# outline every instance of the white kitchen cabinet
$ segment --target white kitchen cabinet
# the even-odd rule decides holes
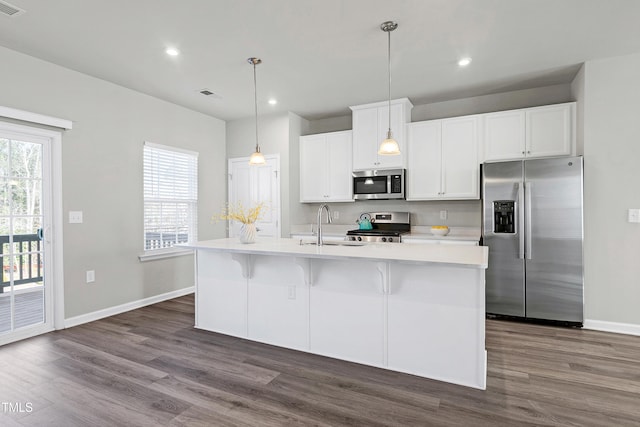
[[[478,131],[480,120],[479,116],[465,116],[456,118],[412,123],[408,126],[408,139],[407,150],[408,154],[407,173],[407,200],[479,199],[479,167],[478,154],[479,140]]]
[[[309,287],[304,283],[299,266],[290,262],[284,257],[255,257],[251,259],[252,266],[247,288],[247,338],[253,340],[305,351],[308,347],[308,333],[309,323],[308,316],[309,294]],[[226,300],[221,302],[228,304]]]
[[[350,107],[352,111],[353,131],[353,170],[405,168],[405,127],[411,118],[411,110],[413,106],[407,98],[391,100],[391,127],[393,138],[398,142],[402,154],[394,156],[384,155],[378,155],[378,149],[381,142],[386,139],[389,126],[389,101]]]
[[[328,133],[304,136],[300,137],[300,202],[353,202],[352,185],[352,131],[347,131]]]
[[[314,353],[377,366],[384,366],[384,355],[385,301],[383,277],[380,263],[361,261],[365,268],[354,270],[353,261],[333,260],[314,260],[312,266],[313,276],[310,288],[309,320],[310,340],[310,351]]]
[[[572,140],[573,132],[574,115],[573,111],[575,103],[564,104],[547,106],[534,108],[530,108],[525,111],[526,115],[526,157],[546,157],[566,155],[570,155],[574,144]]]
[[[484,370],[482,363],[486,363],[486,353],[483,345],[471,349],[468,344],[484,334],[482,321],[485,315],[484,301],[478,302],[478,295],[483,301],[484,291],[484,278],[482,273],[476,270],[444,267],[425,274],[424,269],[411,265],[404,265],[400,268],[393,264],[390,269],[390,274],[394,279],[394,283],[390,286],[387,305],[388,367],[400,371],[460,384],[464,384],[461,378],[473,378],[481,382]],[[423,327],[416,336],[416,325],[436,325],[438,323],[448,327],[436,329]],[[475,280],[482,285],[474,289],[458,284]],[[456,301],[456,305],[445,305],[443,301]]]
[[[484,114],[484,152],[483,161],[514,160],[528,158],[551,157],[555,156],[570,155],[575,152],[575,103],[567,103]]]

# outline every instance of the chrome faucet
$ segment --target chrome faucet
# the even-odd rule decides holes
[[[332,221],[331,212],[329,207],[327,204],[323,204],[318,208],[317,221],[317,246],[323,246],[322,223],[322,213],[323,209],[326,209],[327,215],[327,222],[329,225]]]

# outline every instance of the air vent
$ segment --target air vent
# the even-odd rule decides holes
[[[3,14],[12,17],[14,17],[22,14],[26,11],[4,1],[0,0],[0,14]]]
[[[206,88],[205,88],[198,91],[200,94],[214,98],[219,99],[221,98],[221,96],[210,90]]]

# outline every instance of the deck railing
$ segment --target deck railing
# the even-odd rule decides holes
[[[43,280],[42,249],[41,240],[38,234],[12,235],[12,243],[9,235],[0,235],[0,257],[2,261],[2,280],[0,283],[0,293],[4,293],[4,288],[11,286],[11,274],[13,271],[13,284],[17,285],[29,283],[39,282]],[[10,245],[13,244],[13,257],[10,256]]]
[[[145,235],[145,250],[159,249],[172,247],[175,243],[188,243],[189,239],[188,233],[177,233],[173,232],[169,233],[165,232],[164,233],[158,232],[147,232]]]

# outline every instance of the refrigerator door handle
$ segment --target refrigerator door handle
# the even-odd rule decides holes
[[[518,183],[516,184],[518,196],[518,201],[517,212],[518,216],[517,220],[518,224],[519,244],[519,259],[524,259],[525,255],[524,225],[524,206],[523,183]]]
[[[531,211],[532,207],[531,198],[531,193],[534,185],[530,182],[525,182],[524,184],[526,216],[525,220],[526,232],[526,259],[531,260],[532,258],[532,228],[531,219],[532,215]]]

